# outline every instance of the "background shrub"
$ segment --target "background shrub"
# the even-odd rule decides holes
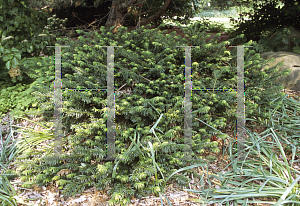
[[[243,42],[233,42],[234,45],[238,44],[242,44],[251,40],[257,42],[262,43],[261,45],[266,48],[265,50],[269,49],[270,45],[268,42],[264,45],[266,36],[271,35],[277,31],[282,31],[277,34],[277,39],[271,41],[277,49],[286,49],[286,46],[293,42],[299,45],[299,39],[284,43],[286,36],[286,32],[282,34],[283,28],[289,28],[293,27],[300,32],[300,28],[299,24],[300,18],[299,14],[300,10],[300,5],[298,1],[294,0],[285,0],[283,7],[278,7],[279,3],[279,0],[275,0],[273,1],[255,4],[253,6],[253,11],[240,14],[241,18],[240,20],[230,20],[236,23],[234,31],[230,32],[231,38],[235,37],[239,35],[244,34],[245,38]],[[250,20],[244,20],[244,16],[249,15]],[[262,47],[261,49],[256,51],[263,51]]]

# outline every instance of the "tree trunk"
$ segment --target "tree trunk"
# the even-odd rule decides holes
[[[117,29],[122,26],[123,26],[125,17],[127,13],[127,8],[133,4],[137,0],[131,0],[126,3],[122,3],[123,0],[113,0],[112,3],[111,9],[106,23],[105,22],[105,27],[108,29],[113,26],[115,27],[112,32],[115,33],[117,33]],[[126,12],[123,11],[126,10]]]
[[[109,14],[107,22],[105,23],[105,27],[109,29],[109,28],[113,26],[115,27],[112,32],[117,33],[118,28],[119,28],[124,25],[124,21],[125,17],[127,14],[127,8],[133,5],[137,0],[129,0],[128,2],[122,3],[125,0],[113,0],[112,3],[111,9]],[[160,16],[164,15],[165,12],[172,0],[165,0],[164,4],[161,9],[159,9],[156,13],[149,17],[145,19],[140,20],[139,25],[140,26],[146,25],[152,23],[150,22],[155,22]]]
[[[156,21],[159,17],[164,15],[166,10],[167,10],[168,7],[172,0],[165,0],[164,4],[161,9],[156,12],[156,13],[149,17],[145,19],[142,19],[140,22],[140,26],[143,26],[151,23],[152,22],[156,22],[155,19]],[[157,24],[156,26],[158,26]]]

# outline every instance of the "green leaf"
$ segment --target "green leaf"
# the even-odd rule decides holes
[[[13,47],[11,50],[13,52],[19,52],[19,50]]]
[[[298,45],[294,47],[293,48],[293,52],[298,53],[300,53],[300,46]]]
[[[16,7],[15,6],[12,10],[13,13],[17,13],[18,12],[18,8]]]
[[[3,57],[3,61],[7,61],[13,59],[13,55],[12,54],[8,54],[4,56]]]
[[[9,59],[8,55],[4,55],[3,57],[3,61],[5,61],[5,62],[9,60]]]
[[[32,102],[30,101],[32,100],[28,99],[25,101],[21,103],[25,106],[27,106]]]
[[[23,79],[23,77],[21,76],[17,76],[17,80],[22,81]]]
[[[15,18],[15,21],[18,21],[20,23],[24,22],[24,19],[22,17],[18,16]]]
[[[20,53],[16,53],[15,56],[18,60],[21,60],[21,54]]]
[[[15,68],[18,63],[17,59],[14,57],[12,61],[12,67]]]
[[[9,71],[10,67],[10,61],[7,61],[6,63],[6,67]]]
[[[12,26],[10,26],[7,30],[8,32],[13,31],[15,31],[16,27]],[[14,22],[13,23],[14,25]]]
[[[17,28],[19,26],[19,22],[15,21],[14,24]]]

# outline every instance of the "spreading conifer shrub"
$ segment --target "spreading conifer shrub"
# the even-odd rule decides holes
[[[184,166],[206,162],[201,156],[205,149],[218,153],[217,142],[209,142],[212,134],[224,139],[228,136],[217,131],[236,122],[236,91],[192,91],[193,128],[192,147],[194,160],[184,162],[180,159],[184,157],[184,68],[184,48],[175,46],[193,45],[192,52],[192,74],[193,88],[236,88],[237,77],[236,62],[236,49],[229,51],[224,47],[229,41],[217,43],[218,34],[206,44],[204,40],[210,36],[203,31],[199,32],[197,24],[187,28],[183,28],[190,40],[179,38],[172,33],[165,36],[157,29],[151,30],[144,27],[129,33],[122,26],[116,35],[103,27],[99,31],[90,32],[76,31],[81,35],[76,42],[66,39],[57,38],[58,44],[71,46],[62,48],[62,80],[63,88],[83,88],[106,89],[107,59],[107,48],[102,46],[114,45],[124,47],[116,47],[114,55],[115,91],[124,85],[123,89],[132,92],[116,93],[115,102],[115,145],[117,160],[103,162],[106,155],[106,117],[107,95],[106,91],[86,90],[78,91],[62,90],[62,121],[65,134],[63,141],[63,155],[58,159],[50,158],[53,150],[53,141],[39,150],[32,148],[19,156],[16,164],[24,182],[23,187],[30,187],[34,184],[45,185],[56,184],[65,196],[72,196],[94,186],[99,190],[107,189],[112,198],[109,204],[114,205],[118,204],[125,205],[129,203],[132,196],[140,197],[152,193],[157,194],[163,190],[162,184],[165,183],[165,178]],[[269,119],[268,114],[262,114],[256,109],[281,106],[275,101],[280,95],[280,86],[273,83],[276,78],[274,67],[261,72],[261,67],[266,63],[251,49],[245,47],[245,81],[246,117],[259,116],[263,119]],[[54,56],[48,56],[38,63],[37,80],[31,87],[39,101],[39,110],[30,110],[42,116],[49,126],[53,126],[54,103],[53,105],[55,75]],[[172,176],[169,180],[182,187],[188,185],[190,174],[198,175],[191,169]],[[152,148],[154,153],[149,152]]]

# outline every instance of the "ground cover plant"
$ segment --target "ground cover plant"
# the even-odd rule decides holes
[[[106,81],[106,49],[96,45],[123,45],[124,47],[115,51],[115,87],[119,88],[126,83],[125,89],[132,92],[120,94],[116,99],[116,151],[123,161],[105,163],[101,160],[105,155],[106,126],[105,117],[106,93],[87,91],[63,91],[63,125],[67,135],[64,138],[64,154],[62,159],[56,160],[47,158],[42,154],[51,153],[52,148],[46,147],[36,149],[32,147],[19,156],[16,162],[24,187],[30,187],[34,184],[45,185],[55,182],[64,195],[70,196],[80,192],[89,187],[94,186],[104,190],[109,183],[110,204],[128,204],[132,195],[140,197],[146,193],[154,193],[158,195],[164,190],[163,186],[169,179],[181,186],[187,185],[189,179],[185,177],[192,173],[196,176],[192,170],[185,171],[179,169],[188,165],[181,161],[183,145],[183,121],[184,109],[183,105],[184,95],[184,49],[176,49],[175,45],[196,45],[201,47],[192,50],[193,88],[235,88],[236,78],[236,50],[226,51],[225,44],[230,42],[216,43],[217,34],[209,43],[205,43],[206,33],[199,30],[199,25],[193,25],[186,30],[190,40],[177,38],[172,35],[163,35],[154,30],[140,29],[130,33],[121,28],[116,36],[103,28],[98,32],[77,32],[81,35],[76,42],[60,38],[56,39],[61,45],[67,44],[71,46],[63,51],[62,59],[63,85],[67,88],[99,88]],[[198,91],[193,98],[193,118],[198,120],[193,122],[193,149],[195,161],[188,164],[201,164],[206,162],[200,157],[205,147],[215,152],[217,148],[216,142],[210,142],[209,138],[216,134],[220,138],[228,137],[211,128],[220,129],[229,124],[233,125],[235,118],[236,92],[223,93],[215,91]],[[277,91],[281,88],[271,82],[276,78],[274,74],[275,67],[263,72],[258,68],[267,62],[262,61],[253,50],[245,49],[246,108],[246,117],[256,116],[263,120],[269,118],[268,113],[262,112],[272,105],[275,109],[282,105],[275,99],[283,96]],[[48,127],[53,126],[53,94],[54,66],[53,55],[40,61],[36,70],[41,73],[30,74],[38,80],[30,86],[36,91],[34,95],[38,98],[39,110],[31,110],[38,115],[43,115]],[[66,175],[59,175],[62,170],[67,171]],[[39,76],[44,73],[47,78]],[[197,166],[191,165],[188,169]]]
[[[17,148],[17,142],[14,136],[14,131],[10,123],[12,122],[3,122],[3,124],[5,124],[9,123],[10,126],[9,131],[4,132],[0,126],[0,136],[1,140],[0,145],[1,143],[0,154],[0,190],[1,194],[0,195],[0,199],[1,205],[6,206],[10,205],[11,206],[18,206],[16,205],[21,204],[28,205],[24,201],[19,198],[18,198],[16,189],[19,188],[9,181],[11,181],[12,180],[18,176],[15,171],[11,166],[17,155],[21,152],[23,152],[21,150]],[[21,189],[25,189],[27,188],[23,188]]]

